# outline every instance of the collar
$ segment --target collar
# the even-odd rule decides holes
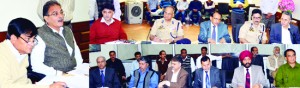
[[[53,29],[51,30],[55,33],[62,34],[62,31],[65,29],[62,27],[59,28],[61,29],[57,32],[54,28],[51,28],[51,27],[47,25],[50,29]]]
[[[174,24],[176,23],[174,21],[176,20],[173,18],[171,18],[171,23]],[[165,22],[165,19],[163,17],[162,24]]]
[[[211,27],[213,27],[214,26],[211,20],[210,23]],[[216,27],[219,25],[215,26]]]
[[[106,23],[105,19],[102,17],[100,22],[105,23],[108,25],[112,24],[112,23],[116,21],[112,18],[111,17],[111,21],[108,23]]]
[[[172,69],[173,74],[178,74],[180,72],[181,68],[179,68],[179,69],[176,73],[175,70]]]
[[[164,61],[167,61],[167,59],[166,57]],[[161,61],[161,57],[160,59],[157,61]]]
[[[10,41],[11,40],[6,39],[5,41],[8,46],[12,52],[17,58],[17,59],[19,62],[23,61],[21,60],[25,58],[27,54],[20,54],[19,52],[13,45]]]
[[[291,28],[290,23],[288,27],[289,28]],[[281,24],[282,30],[284,28]]]
[[[149,67],[147,67],[146,71],[144,73],[149,71]],[[138,69],[138,72],[141,73],[142,73],[141,69]]]
[[[102,70],[103,70],[104,73],[106,69],[106,66],[105,68],[101,69],[99,68],[100,73],[101,71]]]
[[[294,68],[293,68],[288,64],[290,63],[286,63],[288,66],[288,68],[294,69],[295,68],[300,68],[300,64],[296,62],[295,61],[295,65]]]

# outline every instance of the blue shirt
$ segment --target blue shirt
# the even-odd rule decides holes
[[[161,0],[160,5],[161,8],[165,8],[169,6],[174,6],[172,7],[177,8],[175,7],[176,3],[174,0]]]
[[[149,9],[152,10],[157,9],[158,4],[159,6],[159,1],[157,0],[148,0],[147,4],[149,5]]]
[[[197,9],[199,12],[202,8],[202,4],[201,1],[191,1],[188,8],[189,8],[189,10]]]
[[[145,80],[144,79],[145,79],[146,75],[146,74],[149,70],[149,69],[148,67],[144,73],[141,73],[143,72],[139,69],[138,71],[140,75],[140,76],[137,88],[143,88],[143,84]],[[150,84],[149,83],[149,88],[157,88],[158,84],[158,78],[159,78],[157,74],[155,72],[150,79]],[[134,82],[135,81],[134,78],[135,80],[134,74],[134,70],[131,74],[131,78],[129,84],[129,88],[135,87]],[[147,80],[145,81],[149,81],[149,80]]]

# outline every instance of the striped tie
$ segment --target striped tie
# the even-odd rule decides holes
[[[250,74],[248,70],[249,70],[247,67],[246,71],[247,69],[246,77],[246,81],[245,88],[250,88]]]

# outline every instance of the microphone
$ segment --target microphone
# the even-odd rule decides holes
[[[147,35],[146,40],[147,41],[142,41],[141,44],[151,44],[151,40],[150,42],[148,39],[150,35],[151,29],[151,27]]]

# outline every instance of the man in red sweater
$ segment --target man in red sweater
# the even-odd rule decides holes
[[[105,5],[102,11],[103,17],[102,17],[94,22],[91,27],[90,30],[90,44],[103,44],[107,42],[118,40],[127,40],[127,36],[122,27],[121,26],[121,22],[114,18],[112,18],[114,13],[115,9],[113,5],[107,4],[109,5]]]

